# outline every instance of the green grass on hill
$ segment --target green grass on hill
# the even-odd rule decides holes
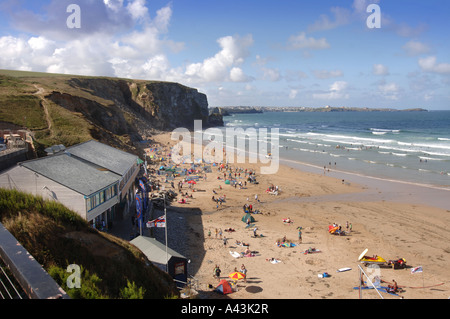
[[[178,296],[178,292],[172,279],[165,273],[154,267],[140,251],[127,242],[116,237],[93,229],[78,215],[56,201],[50,201],[14,190],[0,189],[0,221],[24,247],[44,268],[72,298],[90,299],[123,298],[154,298],[159,299]],[[81,288],[68,289],[66,284],[68,276],[72,273],[67,272],[67,267],[72,264],[80,265],[82,271]]]
[[[47,97],[53,92],[58,92],[73,97],[73,101],[88,101],[89,103],[101,105],[106,110],[111,109],[111,112],[117,112],[118,108],[111,108],[112,101],[99,97],[86,89],[75,86],[69,81],[74,78],[103,78],[95,77],[8,70],[0,70],[0,122],[11,123],[31,130],[36,151],[39,157],[45,155],[45,148],[54,145],[62,144],[67,147],[93,139],[99,140],[104,143],[114,145],[129,152],[135,151],[131,144],[129,134],[115,134],[111,132],[108,126],[97,123],[96,113],[92,109],[86,108],[84,113],[92,111],[92,114],[84,114],[73,109],[70,104],[65,107],[54,102]],[[115,78],[102,77],[106,79],[119,80]],[[124,111],[124,118],[128,116]],[[128,124],[131,128],[134,123]]]

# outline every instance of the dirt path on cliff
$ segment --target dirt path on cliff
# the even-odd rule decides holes
[[[36,84],[33,84],[33,85],[38,91],[32,94],[39,97],[41,102],[41,105],[43,108],[45,116],[45,121],[46,119],[48,129],[50,133],[50,137],[53,137],[54,133],[52,129],[52,123],[51,119],[49,115],[48,109],[47,102],[45,98],[45,92],[46,92],[44,88]]]

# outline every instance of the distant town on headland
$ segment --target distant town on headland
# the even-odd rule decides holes
[[[253,113],[276,112],[427,112],[428,110],[421,108],[398,109],[388,108],[371,108],[363,107],[359,108],[355,107],[333,107],[328,105],[324,107],[275,107],[253,106],[233,106],[217,107],[213,108],[217,112],[224,116],[232,114],[241,113]]]

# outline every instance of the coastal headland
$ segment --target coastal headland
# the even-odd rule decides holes
[[[409,108],[403,109],[381,108],[353,107],[347,107],[343,106],[339,107],[333,107],[328,105],[323,107],[304,107],[282,106],[229,106],[217,107],[219,113],[225,116],[233,114],[242,113],[250,114],[254,113],[275,112],[427,112],[427,110],[423,108]]]

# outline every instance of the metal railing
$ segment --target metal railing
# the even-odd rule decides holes
[[[8,271],[2,267],[2,272],[6,274],[5,278],[0,285],[6,287],[4,297],[13,297],[12,291],[20,291],[16,287],[21,287],[26,295],[31,299],[69,299],[67,294],[29,253],[4,226],[0,222],[0,258],[8,268]],[[15,287],[14,289],[10,287],[11,285]],[[7,275],[9,271],[11,275]],[[13,276],[15,280],[11,280]]]

